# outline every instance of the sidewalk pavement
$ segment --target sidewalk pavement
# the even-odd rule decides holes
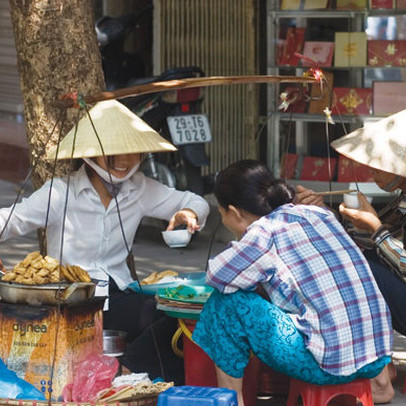
[[[192,239],[188,247],[172,249],[166,246],[161,236],[161,232],[165,227],[164,222],[148,219],[142,223],[137,233],[133,250],[137,272],[140,278],[143,278],[153,271],[160,271],[170,269],[180,272],[196,272],[205,270],[208,258],[222,251],[232,237],[220,223],[220,217],[215,207],[208,219],[205,229]],[[12,267],[29,253],[38,249],[36,233],[34,232],[26,236],[1,243],[0,250],[0,256],[6,269]],[[395,333],[394,352],[394,360],[398,374],[394,384],[397,393],[390,404],[394,406],[406,406],[406,394],[401,393],[406,375],[406,337]],[[10,206],[14,201],[20,189],[19,184],[0,180],[0,207]],[[285,406],[287,397],[276,396],[265,396],[258,400],[257,406]],[[31,195],[32,187],[28,186],[22,196]]]

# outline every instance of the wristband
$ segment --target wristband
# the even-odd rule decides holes
[[[389,236],[390,236],[390,233],[388,229],[383,225],[379,227],[378,230],[373,233],[371,237],[376,245],[379,245],[383,240]]]

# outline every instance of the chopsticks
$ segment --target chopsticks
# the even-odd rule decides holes
[[[315,192],[312,194],[320,196],[337,195],[349,193],[353,193],[358,191],[355,189],[348,189],[346,190],[337,190],[333,191]]]

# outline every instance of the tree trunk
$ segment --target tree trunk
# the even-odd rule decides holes
[[[22,90],[27,134],[31,164],[39,157],[39,162],[34,171],[32,179],[35,188],[40,187],[52,174],[52,162],[45,160],[44,144],[60,116],[60,111],[54,104],[59,95],[75,91],[84,95],[98,92],[104,89],[104,80],[94,27],[93,4],[91,0],[10,0],[11,15],[17,51],[17,58]],[[62,135],[66,134],[76,121],[77,113],[76,109],[69,109]],[[59,126],[54,132],[51,140],[47,145],[47,151],[57,142],[60,130]],[[57,176],[66,172],[66,165],[58,165]]]

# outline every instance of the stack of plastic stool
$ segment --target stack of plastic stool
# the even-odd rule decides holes
[[[296,406],[297,401],[300,396],[302,397],[302,406],[327,406],[330,401],[337,396],[346,395],[351,395],[351,403],[346,403],[347,406],[348,404],[357,405],[357,398],[362,402],[363,406],[374,406],[372,398],[370,383],[369,379],[358,379],[345,384],[331,385],[316,385],[291,378],[289,394],[286,406]],[[346,400],[348,400],[349,396],[346,396]]]
[[[238,406],[237,395],[235,391],[223,388],[192,386],[179,386],[169,388],[158,396],[158,401],[157,406]]]

